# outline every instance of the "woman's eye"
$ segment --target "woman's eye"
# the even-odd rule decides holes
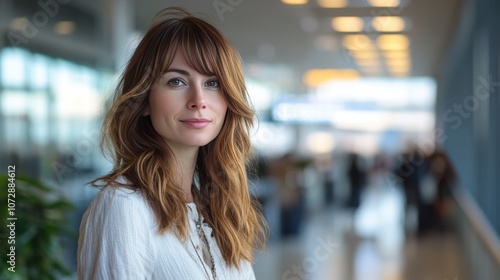
[[[205,84],[209,87],[219,87],[219,82],[216,80],[211,80],[213,81],[209,81]]]
[[[176,87],[184,85],[184,83],[179,79],[175,78],[170,80],[166,83],[170,86],[172,86]]]

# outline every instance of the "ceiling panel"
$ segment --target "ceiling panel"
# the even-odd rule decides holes
[[[406,1],[406,6],[401,8],[356,7],[335,9],[319,7],[314,1],[304,5],[295,6],[287,5],[277,0],[251,0],[229,1],[225,0],[211,1],[200,0],[180,1],[168,1],[168,5],[163,1],[146,0],[136,2],[136,21],[138,29],[145,30],[154,14],[167,6],[177,6],[186,8],[195,14],[204,16],[220,28],[229,39],[238,49],[247,64],[261,64],[278,66],[288,69],[288,73],[294,73],[290,79],[296,81],[290,85],[304,91],[300,85],[303,73],[309,68],[351,68],[360,70],[356,63],[341,44],[344,34],[333,30],[330,23],[332,18],[340,16],[349,16],[370,17],[380,15],[395,15],[405,17],[411,24],[407,33],[410,41],[411,67],[411,76],[433,76],[437,75],[444,58],[451,39],[461,2],[457,0],[446,0],[434,1],[430,0]],[[217,9],[214,3],[235,4],[226,10]],[[317,44],[322,41],[326,42],[327,50],[318,49]],[[379,34],[369,31],[368,36],[375,39]],[[384,69],[380,75],[391,76]]]

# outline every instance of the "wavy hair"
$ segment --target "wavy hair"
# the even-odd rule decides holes
[[[248,105],[247,92],[241,66],[241,58],[237,52],[215,27],[179,8],[169,8],[158,13],[149,29],[137,47],[129,61],[117,87],[114,100],[104,120],[102,134],[101,147],[109,152],[114,162],[114,167],[110,173],[91,182],[96,187],[121,186],[140,191],[148,201],[154,212],[160,234],[172,229],[185,242],[188,234],[187,211],[182,188],[174,180],[174,168],[176,161],[172,152],[164,140],[154,129],[150,117],[142,115],[148,105],[150,89],[168,68],[177,52],[181,52],[189,65],[205,76],[216,75],[228,107],[223,127],[217,137],[199,150],[195,173],[199,187],[193,187],[194,200],[211,228],[227,265],[233,265],[239,268],[239,262],[243,259],[253,262],[253,250],[264,247],[265,237],[265,224],[258,205],[249,195],[246,168],[251,151],[249,129],[253,124],[254,110]],[[125,177],[129,183],[120,182],[119,177]]]

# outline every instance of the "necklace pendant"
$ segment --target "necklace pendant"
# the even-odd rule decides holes
[[[211,250],[209,241],[203,229],[202,225],[201,216],[199,216],[197,221],[195,222],[196,226],[196,230],[199,238],[202,243],[206,247],[210,261],[210,265],[211,263],[210,269],[212,273],[212,278],[213,280],[217,280],[217,276],[214,257]],[[199,259],[202,263],[204,269],[205,269],[204,262],[198,253],[196,249],[195,251]],[[210,278],[208,271],[205,270],[206,274]],[[213,231],[210,236],[213,237]],[[199,248],[197,245],[195,249]]]

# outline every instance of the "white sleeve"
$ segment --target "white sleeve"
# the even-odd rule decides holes
[[[151,279],[154,254],[151,242],[151,233],[154,229],[151,222],[153,219],[152,212],[144,199],[137,193],[130,193],[130,191],[104,189],[98,194],[85,213],[82,219],[78,244],[78,280],[112,280],[116,279],[123,280],[129,280]]]
[[[253,266],[250,266],[250,270],[248,274],[248,278],[246,279],[251,280],[256,280],[256,279],[253,268],[251,267]]]
[[[256,279],[253,267],[251,263],[245,260],[244,262],[243,260],[243,264],[242,271],[245,273],[241,276],[245,277],[242,279],[247,280],[256,280]]]

